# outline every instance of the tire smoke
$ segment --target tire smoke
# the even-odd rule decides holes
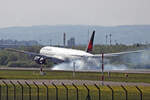
[[[109,59],[104,59],[104,70],[120,70],[137,69],[150,69],[150,50],[149,49],[142,52],[135,53],[131,53],[115,57],[113,57]],[[89,58],[85,60],[79,59],[81,60],[75,60],[67,63],[63,63],[56,65],[51,69],[54,70],[73,70],[73,63],[75,63],[75,69],[79,71],[86,70],[88,71],[93,70],[100,70],[101,72],[101,59],[100,59]]]

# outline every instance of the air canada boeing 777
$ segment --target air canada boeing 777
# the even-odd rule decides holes
[[[56,47],[50,46],[46,46],[40,49],[40,53],[36,53],[20,50],[10,49],[10,48],[6,50],[13,51],[26,54],[34,57],[33,59],[36,63],[40,64],[44,64],[46,63],[46,59],[50,59],[50,61],[51,61],[57,64],[57,63],[68,62],[79,59],[94,58],[101,58],[102,55],[100,54],[95,54],[97,55],[91,54],[91,52],[93,48],[93,44],[95,33],[95,31],[93,31],[93,32],[87,47],[85,51],[73,49],[68,48]],[[116,53],[111,53],[105,54],[105,58],[106,57],[116,56],[124,54],[133,53],[141,52],[144,50],[139,50],[135,51],[131,51]]]

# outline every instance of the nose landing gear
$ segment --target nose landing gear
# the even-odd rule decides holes
[[[43,70],[43,66],[41,64],[40,71],[40,75],[46,75],[46,74]]]

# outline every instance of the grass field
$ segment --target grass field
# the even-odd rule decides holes
[[[0,79],[51,79],[49,80],[54,79],[62,79],[79,80],[101,80],[101,75],[103,75],[99,72],[76,72],[75,77],[72,76],[72,72],[70,71],[45,71],[46,75],[40,75],[39,71],[25,70],[0,70]],[[107,73],[104,73],[105,79],[105,81],[109,81],[122,82],[128,81],[129,82],[141,82],[150,83],[150,74],[128,74],[128,78],[126,78],[124,73],[111,73],[109,78]]]

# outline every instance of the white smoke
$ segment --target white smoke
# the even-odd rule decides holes
[[[56,65],[51,69],[54,70],[73,70],[74,62],[75,64],[75,70],[81,71],[84,70],[88,70],[89,71],[94,70],[98,71],[96,70],[101,70],[101,68],[102,64],[100,59],[96,59],[90,58],[85,61],[86,60],[76,60],[68,63],[64,63]],[[104,70],[124,70],[128,68],[124,65],[112,65],[108,63],[109,61],[110,60],[105,59],[105,64],[107,61],[107,64],[104,65]]]
[[[73,70],[74,65],[75,63],[75,69],[78,70],[90,70],[95,68],[100,65],[99,64],[97,61],[98,60],[94,60],[92,59],[90,60],[85,61],[83,60],[75,60],[67,63],[63,63],[56,65],[51,69],[56,70]]]
[[[104,70],[109,70],[107,71],[112,70],[127,70],[128,69],[127,66],[123,65],[118,65],[106,64],[104,68]]]
[[[122,57],[122,60],[126,63],[123,63],[127,66],[129,67],[127,68],[132,68],[130,69],[134,68],[141,69],[150,68],[150,50],[146,50],[138,53],[134,53],[128,54]],[[129,66],[128,65],[129,63]]]
[[[105,64],[104,65],[104,70],[120,70],[135,69],[135,68],[137,69],[141,69],[150,68],[150,50],[145,50],[144,52],[134,53],[130,53],[122,56],[116,59],[115,57],[114,62],[107,59],[104,59]],[[75,69],[78,70],[90,70],[88,71],[93,70],[101,70],[101,59],[97,59],[89,58],[85,60],[76,60],[68,63],[64,63],[57,65],[56,65],[51,69],[54,70],[73,70],[73,63],[75,63]],[[121,59],[121,63],[120,61],[119,59]],[[117,61],[117,65],[116,63]]]

